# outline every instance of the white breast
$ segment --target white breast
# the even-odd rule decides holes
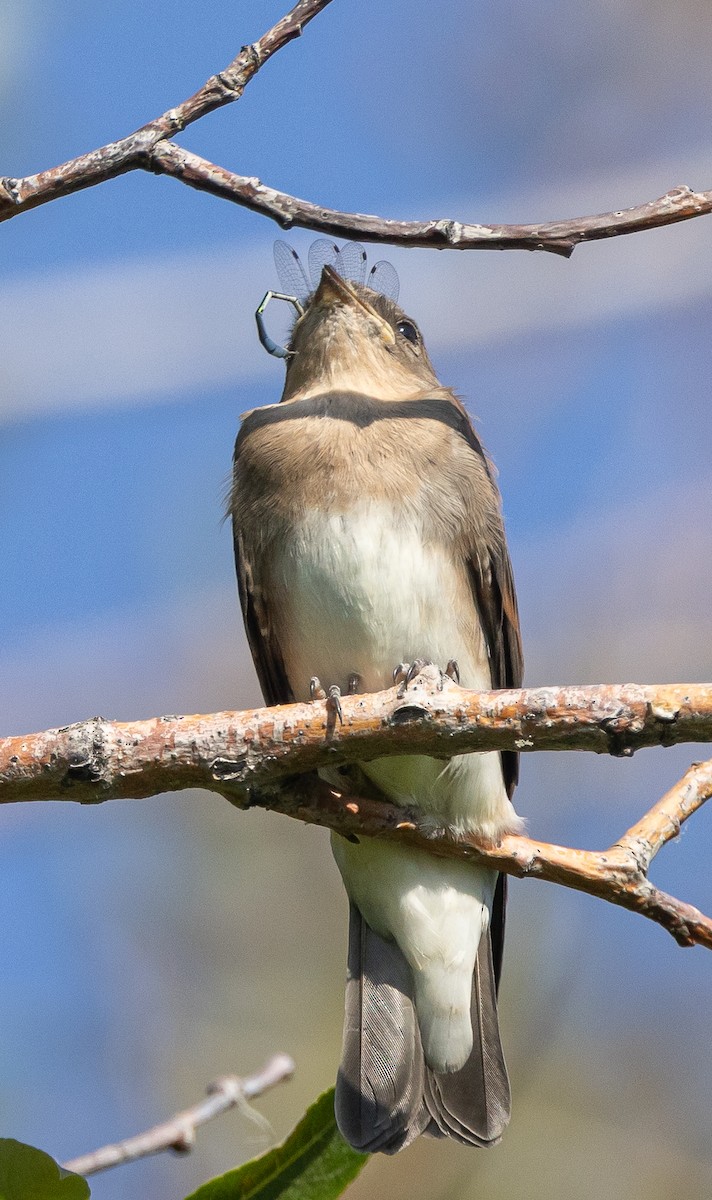
[[[426,543],[418,520],[386,505],[365,501],[345,513],[327,513],[314,509],[306,510],[293,528],[291,540],[274,570],[275,595],[287,628],[286,666],[295,695],[306,699],[310,677],[317,674],[325,686],[337,682],[343,689],[351,672],[361,675],[363,692],[391,686],[393,668],[400,662],[424,656],[444,666],[450,658],[458,659],[463,686],[489,687],[489,669],[481,638],[465,640],[464,624],[472,627],[472,600],[464,564],[456,564],[449,549]],[[464,604],[469,621],[457,620]]]
[[[350,674],[360,675],[359,692],[377,691],[392,686],[392,671],[398,663],[425,657],[443,667],[453,657],[458,663],[462,685],[477,690],[491,687],[489,665],[464,562],[457,562],[452,548],[426,541],[422,525],[411,512],[366,500],[342,514],[307,508],[294,525],[289,542],[271,567],[271,586],[276,610],[280,615],[280,641],[291,686],[297,699],[308,699],[310,678],[316,674],[325,688],[336,683],[345,692]],[[460,756],[446,763],[421,756],[376,760],[364,769],[396,802],[417,804],[435,820],[494,834],[516,822],[503,787],[498,754]]]

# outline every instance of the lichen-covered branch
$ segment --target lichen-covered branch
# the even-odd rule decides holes
[[[495,750],[584,750],[626,756],[645,746],[712,741],[712,684],[641,686],[552,687],[478,693],[464,690],[429,666],[410,685],[371,695],[342,697],[343,725],[321,701],[252,710],[117,723],[97,718],[61,729],[0,740],[0,802],[55,799],[94,803],[114,798],[139,798],[197,786],[220,793],[239,807],[259,806],[326,827],[349,837],[374,836],[402,838],[432,853],[485,862],[508,874],[539,878],[586,892],[638,912],[661,924],[683,945],[700,944],[712,949],[712,921],[693,907],[658,890],[646,878],[653,856],[678,832],[683,822],[712,795],[712,762],[698,764],[635,825],[606,851],[594,852],[550,845],[519,836],[506,836],[496,845],[419,832],[417,813],[374,798],[337,791],[319,779],[316,770],[390,754],[429,754],[446,758],[456,753]]]
[[[190,1151],[195,1143],[197,1128],[232,1108],[259,1096],[275,1085],[291,1078],[295,1069],[294,1061],[284,1053],[271,1057],[260,1071],[243,1078],[232,1075],[219,1078],[208,1086],[206,1099],[144,1132],[114,1144],[107,1145],[65,1163],[64,1168],[84,1177],[112,1167],[170,1149],[180,1152]]]
[[[398,245],[458,249],[512,249],[545,250],[568,258],[579,243],[647,230],[712,213],[712,191],[694,191],[686,185],[674,187],[661,197],[628,209],[558,221],[511,225],[470,223],[442,217],[419,221],[407,221],[365,214],[342,212],[274,190],[256,178],[242,176],[186,150],[169,140],[206,114],[237,100],[262,65],[286,44],[301,34],[303,27],[327,6],[330,0],[300,0],[293,9],[255,43],[244,47],[227,68],[213,76],[192,96],[125,137],[62,164],[24,178],[0,177],[0,222],[38,206],[137,169],[170,175],[186,184],[261,213],[286,228],[301,226],[338,237]]]
[[[456,753],[495,750],[585,750],[625,757],[646,746],[712,741],[712,684],[567,686],[482,692],[467,691],[429,667],[407,687],[342,698],[343,724],[335,723],[324,702],[292,704],[246,711],[159,718],[124,724],[96,718],[60,729],[0,740],[0,802],[61,799],[91,803],[116,798],[136,798],[200,786],[251,803],[256,793],[278,786],[286,777],[311,772],[321,766],[354,762],[384,755],[417,753],[448,757]]]

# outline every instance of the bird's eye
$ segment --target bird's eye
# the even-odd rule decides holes
[[[418,345],[420,338],[419,331],[412,321],[406,320],[402,320],[397,323],[396,328],[399,333],[414,345]]]

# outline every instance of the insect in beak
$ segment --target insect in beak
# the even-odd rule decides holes
[[[293,352],[275,342],[267,332],[263,315],[269,302],[274,299],[284,301],[292,305],[300,318],[304,313],[304,309],[300,301],[294,296],[276,292],[270,290],[266,294],[255,312],[255,316],[260,343],[270,355],[280,358],[289,358]]]

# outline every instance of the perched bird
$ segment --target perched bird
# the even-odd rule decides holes
[[[338,693],[382,691],[422,660],[449,667],[467,689],[520,686],[522,662],[516,601],[497,488],[491,467],[459,398],[439,383],[416,324],[391,299],[345,278],[328,264],[291,331],[281,402],[246,413],[236,442],[231,504],[239,590],[248,639],[265,699],[269,705],[329,695],[338,708]],[[336,1117],[345,1139],[358,1150],[396,1153],[423,1132],[479,1146],[497,1143],[509,1119],[510,1093],[498,1026],[496,999],[504,928],[505,880],[493,871],[372,837],[351,842],[334,833],[331,845],[351,902],[343,1057],[336,1087]],[[491,752],[437,760],[417,753],[365,762],[356,769],[360,783],[420,813],[423,828],[475,833],[490,839],[521,827],[510,800],[518,772],[516,754]]]

